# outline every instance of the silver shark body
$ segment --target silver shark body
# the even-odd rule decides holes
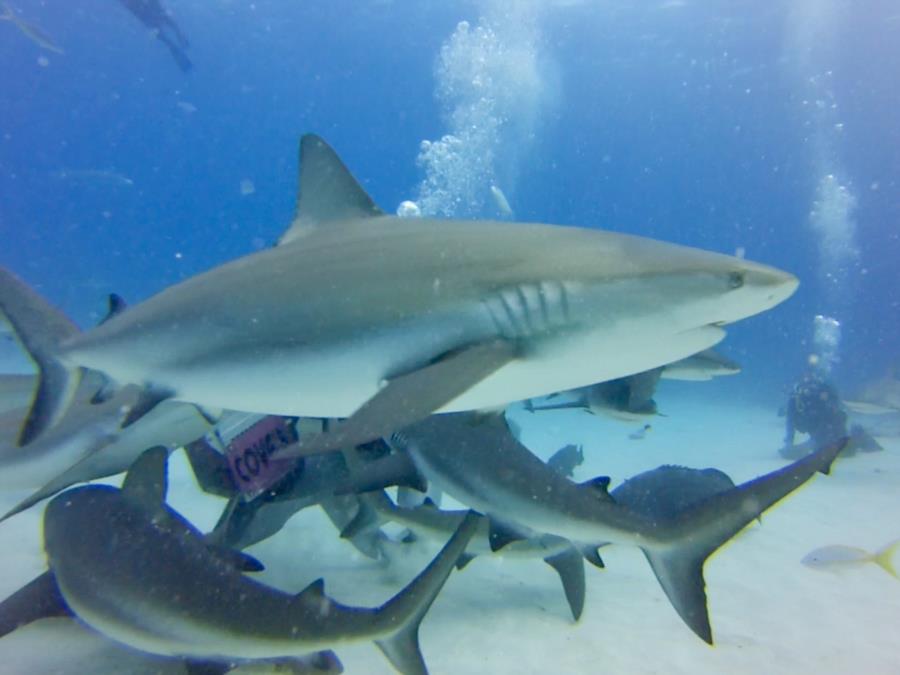
[[[42,370],[48,382],[23,443],[57,420],[78,368],[94,369],[121,383],[138,383],[167,397],[213,407],[273,414],[321,417],[349,417],[397,378],[422,371],[448,357],[490,345],[505,345],[506,351],[477,366],[456,389],[449,388],[414,415],[492,407],[647,370],[701,351],[723,338],[721,326],[771,308],[792,294],[798,283],[792,275],[745,260],[633,236],[594,229],[523,223],[405,218],[383,215],[323,140],[307,135],[301,142],[300,194],[295,221],[277,247],[244,257],[177,284],[80,335],[64,325],[36,351],[45,355]],[[5,271],[0,281],[0,304],[19,336],[29,333],[21,283]],[[422,390],[442,390],[440,380],[400,397],[415,401]]]
[[[524,343],[523,356],[502,367],[443,408],[447,411],[483,408],[643,371],[693,353],[719,341],[724,333],[718,326],[771,307],[791,293],[796,284],[786,275],[722,256],[597,230],[492,222],[448,222],[384,217],[330,224],[312,236],[238,260],[179,284],[61,347],[61,361],[98,370],[122,382],[142,383],[173,391],[177,398],[210,406],[264,413],[321,417],[348,417],[379,391],[380,383],[397,373],[410,371],[451,350],[500,338]],[[598,353],[616,355],[608,359],[596,358]]]
[[[235,556],[210,546],[196,529],[164,503],[166,451],[153,449],[144,454],[128,473],[121,489],[100,485],[78,487],[57,497],[47,506],[44,521],[45,545],[52,581],[69,610],[87,625],[121,643],[155,654],[217,660],[265,659],[296,656],[348,642],[374,640],[400,672],[425,674],[426,668],[418,647],[418,626],[477,528],[477,516],[466,518],[449,542],[421,574],[380,608],[353,608],[327,598],[320,579],[295,596],[249,579],[235,565]]]
[[[390,442],[399,450],[408,451],[422,474],[453,498],[528,538],[534,532],[551,534],[584,544],[601,545],[608,543],[638,546],[644,553],[677,613],[700,638],[711,644],[712,636],[708,618],[702,569],[706,558],[768,508],[820,471],[825,472],[847,441],[820,450],[788,466],[729,490],[725,489],[689,505],[666,498],[645,508],[619,504],[606,492],[605,483],[576,484],[555,472],[515,440],[502,417],[486,417],[480,421],[470,414],[432,416],[393,435]],[[654,489],[653,477],[641,479],[644,485]]]

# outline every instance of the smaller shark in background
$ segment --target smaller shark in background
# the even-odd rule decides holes
[[[741,366],[723,355],[715,349],[707,349],[693,355],[666,365],[663,369],[661,375],[662,379],[693,381],[707,381],[717,377],[735,375],[741,372]]]
[[[845,438],[787,466],[663,515],[646,513],[619,503],[605,491],[609,479],[577,484],[556,473],[515,440],[502,416],[475,418],[470,414],[435,415],[392,435],[391,443],[410,454],[422,474],[464,505],[486,515],[520,537],[529,538],[531,531],[552,534],[586,545],[620,544],[640,547],[676,612],[698,637],[712,645],[712,634],[708,615],[703,568],[707,558],[766,510],[821,471],[825,474],[846,443]]]
[[[344,642],[373,640],[399,672],[419,675],[427,672],[418,642],[418,627],[478,527],[478,516],[470,513],[428,567],[380,608],[356,608],[340,604],[325,595],[321,578],[296,596],[246,578],[241,571],[257,571],[262,567],[251,557],[209,544],[200,532],[164,502],[167,489],[167,450],[158,447],[144,453],[129,470],[121,489],[105,485],[82,486],[63,493],[48,505],[44,518],[44,540],[49,570],[19,592],[29,597],[23,608],[29,620],[72,613],[93,629],[121,643],[149,653],[206,661],[236,661],[303,656]]]
[[[184,72],[190,71],[194,67],[184,51],[190,46],[188,40],[168,10],[164,8],[159,0],[118,0],[121,4],[149,29],[155,34],[156,38],[166,45],[179,68]]]
[[[0,3],[2,10],[0,14],[0,20],[10,21],[19,31],[35,44],[44,49],[60,54],[64,53],[63,49],[57,45],[53,39],[41,28],[35,24],[27,21],[18,16],[6,1]]]

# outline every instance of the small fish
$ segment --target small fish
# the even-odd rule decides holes
[[[873,554],[861,548],[842,545],[831,545],[815,549],[809,553],[800,562],[810,568],[836,571],[843,568],[860,566],[869,563],[875,563],[895,578],[900,578],[892,562],[893,556],[900,546],[900,539],[892,542]]]

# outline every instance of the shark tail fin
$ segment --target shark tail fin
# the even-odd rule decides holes
[[[68,368],[55,357],[60,342],[79,333],[78,328],[59,310],[51,305],[33,289],[5,268],[0,268],[0,311],[5,315],[18,339],[38,367],[38,384],[31,408],[21,430],[18,442],[20,446],[28,444],[61,419],[69,405],[81,380],[81,368]]]
[[[827,473],[833,461],[846,445],[847,438],[822,448],[789,465],[728,490],[716,494],[675,514],[668,524],[668,543],[658,547],[642,547],[658,580],[677,613],[696,635],[709,644],[714,643],[708,615],[703,566],[709,557],[762,513],[805,483],[818,472]]]
[[[873,561],[883,569],[894,577],[899,578],[898,573],[894,565],[893,558],[898,549],[900,549],[900,539],[892,542],[877,552],[873,557]]]
[[[560,578],[567,601],[574,620],[577,622],[583,612],[586,588],[584,566],[581,552],[573,546],[552,556],[547,557],[543,560],[556,571]]]
[[[449,541],[426,568],[409,584],[377,611],[392,625],[397,626],[388,637],[376,640],[376,644],[396,669],[405,675],[425,675],[427,671],[419,646],[418,633],[419,625],[475,533],[481,516],[470,511]]]

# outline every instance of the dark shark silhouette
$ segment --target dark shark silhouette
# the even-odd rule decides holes
[[[185,51],[189,46],[189,42],[184,34],[167,9],[164,8],[159,0],[118,0],[127,9],[142,23],[155,33],[157,39],[166,45],[179,68],[184,72],[190,71],[193,66]]]

